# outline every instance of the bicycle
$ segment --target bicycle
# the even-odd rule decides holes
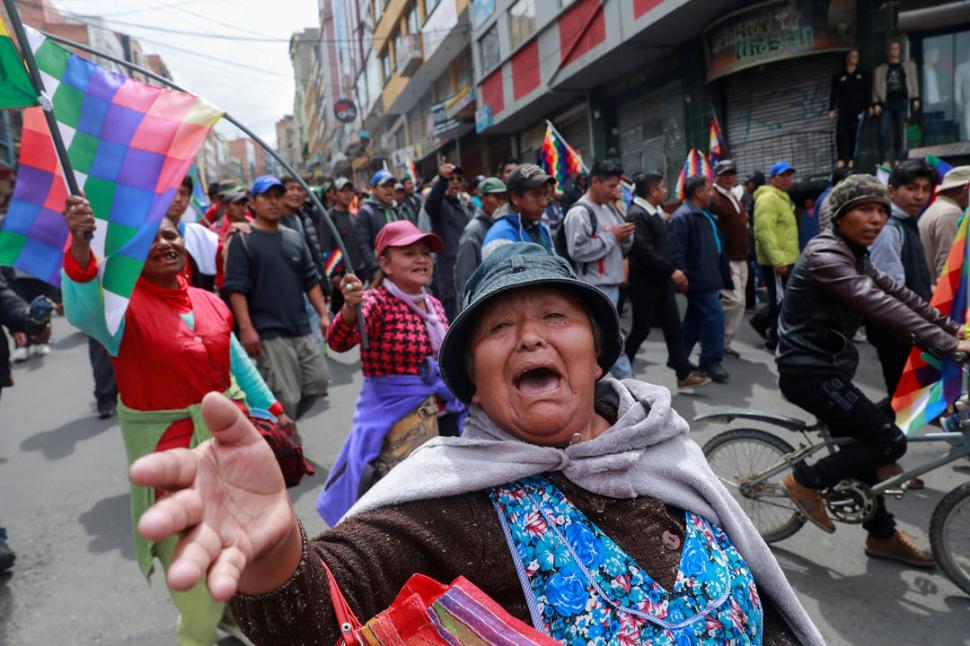
[[[707,442],[702,449],[711,467],[749,516],[766,542],[773,543],[795,535],[808,520],[791,501],[781,481],[796,464],[823,450],[833,452],[839,447],[855,442],[853,438],[832,438],[824,423],[809,424],[799,419],[761,411],[726,410],[695,417],[695,421],[730,423],[740,419],[768,424],[801,434],[803,441],[796,447],[772,433],[756,428],[736,428],[720,433]],[[947,452],[871,487],[855,479],[844,479],[824,493],[826,507],[833,520],[849,524],[860,524],[870,519],[875,511],[875,496],[882,495],[903,499],[910,480],[970,455],[970,398],[965,391],[956,404],[957,413],[944,420],[945,432],[929,433],[907,438],[912,443],[931,442],[950,444]],[[941,568],[956,585],[970,595],[970,481],[956,487],[944,496],[933,511],[929,531],[931,548]],[[812,440],[811,433],[820,433],[821,439]]]

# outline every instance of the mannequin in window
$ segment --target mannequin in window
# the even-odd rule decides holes
[[[871,111],[870,100],[872,87],[869,73],[859,68],[859,51],[854,49],[847,52],[843,69],[832,78],[828,114],[830,120],[836,120],[837,167],[849,166],[853,168],[857,147],[857,138],[862,118],[867,110]]]
[[[894,41],[887,46],[887,60],[877,67],[873,74],[873,94],[874,114],[880,118],[879,156],[888,165],[903,158],[906,122],[911,110],[920,110],[919,83],[915,62],[901,60],[901,44]],[[892,140],[892,151],[888,150]]]

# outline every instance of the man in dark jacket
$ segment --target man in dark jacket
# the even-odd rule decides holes
[[[38,297],[29,305],[8,287],[5,277],[0,272],[0,326],[4,326],[11,331],[33,335],[39,342],[45,342],[50,335],[50,317],[53,310],[53,303],[43,296]],[[13,381],[9,358],[9,347],[6,336],[0,327],[0,394],[2,389],[13,386]],[[6,542],[7,537],[5,528],[0,527],[0,574],[12,566],[15,560],[15,555]]]
[[[697,341],[701,343],[700,369],[718,383],[726,383],[729,375],[722,365],[724,346],[724,312],[720,301],[719,292],[732,286],[727,259],[717,225],[716,217],[707,210],[713,193],[710,181],[705,176],[692,176],[686,181],[684,202],[672,216],[669,227],[672,259],[675,267],[687,276],[686,290],[688,305],[683,322],[684,344],[689,357]]]
[[[485,235],[494,222],[493,215],[507,201],[507,188],[503,182],[496,177],[485,178],[478,186],[477,189],[482,205],[476,212],[472,220],[468,222],[460,237],[454,272],[455,276],[455,284],[458,294],[458,304],[460,309],[464,286],[470,276],[481,263],[481,250]]]
[[[937,172],[921,160],[909,160],[894,168],[889,179],[889,194],[892,204],[888,223],[873,243],[870,252],[873,265],[927,302],[932,297],[932,277],[928,267],[917,224],[917,218],[927,205],[937,182]],[[868,340],[877,350],[887,390],[887,398],[883,403],[887,409],[913,345],[909,335],[899,335],[875,321],[869,321],[866,330]]]
[[[394,206],[394,186],[397,179],[388,171],[383,169],[376,172],[371,181],[371,196],[364,200],[358,211],[356,223],[358,252],[364,269],[360,274],[360,278],[368,282],[379,267],[375,256],[376,236],[385,225],[400,218]]]
[[[851,383],[860,358],[852,340],[863,319],[876,321],[899,336],[911,336],[936,356],[970,351],[970,342],[958,340],[960,325],[946,318],[913,292],[891,278],[870,261],[868,248],[884,228],[890,211],[889,195],[877,179],[868,175],[851,175],[833,189],[830,198],[833,208],[833,226],[812,239],[791,272],[779,322],[779,343],[776,356],[780,389],[784,396],[825,423],[834,438],[849,437],[858,440],[810,466],[801,461],[783,482],[791,497],[811,521],[829,533],[835,530],[824,503],[823,491],[846,478],[855,478],[872,485],[903,473],[896,461],[906,452],[906,438],[894,422],[894,418]],[[922,551],[904,535],[896,531],[894,519],[879,496],[874,516],[862,525],[869,533],[865,546],[868,556],[897,560],[917,567],[932,567],[935,563],[931,553]]]
[[[588,173],[582,173],[576,177],[572,186],[564,194],[562,200],[562,207],[563,213],[567,213],[572,207],[586,192],[588,188],[589,178]]]
[[[661,206],[667,197],[667,188],[662,175],[658,172],[634,175],[635,195],[625,218],[636,226],[632,247],[628,256],[630,266],[628,292],[633,308],[633,323],[625,342],[625,351],[632,365],[640,347],[649,334],[654,319],[658,318],[667,348],[669,365],[676,371],[678,387],[685,388],[703,386],[710,382],[710,378],[699,373],[689,360],[684,347],[682,331],[674,291],[675,286],[683,291],[687,285],[686,274],[674,266],[670,253],[666,223]]]
[[[837,167],[853,167],[857,147],[856,143],[861,121],[870,105],[872,83],[869,73],[859,68],[859,51],[854,49],[846,53],[845,66],[842,71],[832,77],[828,113],[829,119],[836,122]]]
[[[335,264],[327,277],[332,287],[331,311],[337,313],[343,305],[343,296],[339,286],[339,281],[345,274],[348,267],[360,276],[365,272],[366,268],[360,254],[355,223],[355,217],[349,210],[356,194],[354,185],[347,177],[338,177],[333,182],[333,199],[329,215],[350,256]],[[328,226],[324,226],[321,232],[321,247],[326,260],[339,251],[339,246]],[[324,271],[326,272],[327,264],[325,259]]]
[[[458,289],[456,285],[454,271],[460,238],[469,220],[470,213],[460,199],[459,194],[462,184],[461,169],[445,162],[439,169],[438,177],[434,180],[424,206],[432,225],[432,231],[441,238],[444,244],[442,251],[436,255],[434,284],[439,299],[442,303],[449,321],[453,320],[458,311]]]
[[[324,256],[320,244],[317,226],[305,207],[307,196],[301,184],[293,176],[287,176],[282,179],[285,191],[281,207],[283,215],[279,224],[297,232],[301,237],[310,253],[311,258],[320,276],[320,283],[325,299],[329,299],[333,290],[324,270]],[[310,319],[311,329],[322,349],[325,344],[319,325],[319,317],[309,299],[305,298],[305,308]]]
[[[715,167],[714,195],[710,207],[711,212],[717,217],[719,229],[729,264],[733,287],[729,290],[722,290],[720,294],[725,317],[724,346],[725,355],[736,358],[740,355],[731,347],[732,340],[743,317],[745,308],[745,292],[748,276],[748,261],[749,246],[748,227],[748,212],[736,193],[737,169],[732,160],[719,160]]]

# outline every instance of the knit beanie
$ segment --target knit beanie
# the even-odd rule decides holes
[[[891,203],[887,189],[876,177],[866,174],[858,174],[847,177],[833,188],[828,198],[833,220],[837,219],[846,213],[855,206],[865,203],[879,203],[884,205],[888,211],[891,207]]]

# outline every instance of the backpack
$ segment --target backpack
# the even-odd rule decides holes
[[[568,211],[564,216],[554,236],[554,247],[557,255],[567,260],[578,274],[581,270],[583,274],[587,273],[589,263],[578,263],[573,260],[569,254],[565,228],[565,222]],[[598,219],[593,209],[589,208],[587,204],[580,200],[573,204],[570,210],[578,206],[583,208],[588,214],[591,227],[591,234],[594,238],[598,229]],[[580,264],[583,266],[580,270]]]

